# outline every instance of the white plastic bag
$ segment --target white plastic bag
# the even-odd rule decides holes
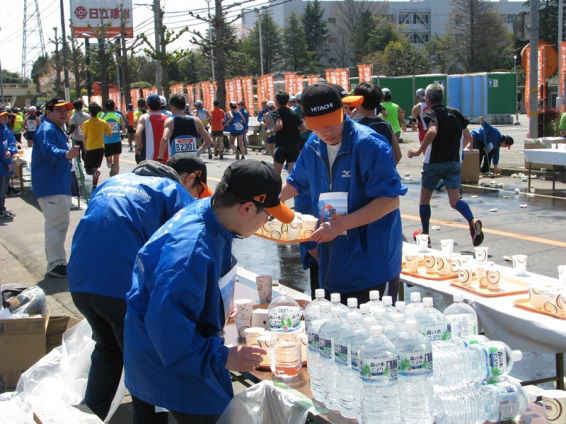
[[[252,424],[305,424],[308,413],[308,406],[301,402],[290,394],[276,388],[271,381],[263,381],[236,395],[235,396],[219,419],[217,424],[239,424],[243,423]]]
[[[21,375],[15,391],[20,394],[23,400],[33,406],[45,404],[50,399],[55,403],[60,403],[68,405],[77,405],[81,403],[84,397],[91,361],[91,356],[95,343],[92,339],[92,330],[86,319],[82,321],[68,330],[64,333],[62,345],[54,349]],[[120,404],[125,392],[123,375],[105,422],[108,422]]]

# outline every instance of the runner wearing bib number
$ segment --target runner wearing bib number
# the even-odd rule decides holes
[[[230,147],[233,149],[236,156],[236,160],[240,160],[239,152],[243,153],[242,154],[241,159],[245,159],[244,155],[245,149],[243,140],[243,136],[245,131],[244,126],[245,119],[241,112],[238,110],[236,102],[231,102],[230,105],[231,110],[228,112],[229,118],[227,124],[229,128],[230,135],[229,139]],[[239,146],[235,147],[235,140],[237,140]]]
[[[162,162],[167,160],[166,158],[174,155],[177,153],[189,153],[197,156],[212,143],[212,140],[199,118],[187,115],[184,112],[186,104],[184,97],[180,95],[175,95],[170,98],[169,105],[174,116],[166,119],[164,127],[163,135],[160,142],[159,154],[156,160]],[[202,138],[204,141],[203,145],[199,148],[198,138]]]
[[[40,120],[36,113],[36,107],[31,105],[29,113],[25,119],[24,124],[25,133],[24,135],[28,142],[28,147],[32,147],[33,140],[36,132],[40,124]]]
[[[105,149],[104,154],[107,161],[107,165],[110,169],[110,177],[119,174],[119,157],[122,151],[121,140],[121,133],[125,128],[125,124],[124,119],[121,114],[115,112],[115,104],[113,100],[109,99],[105,103],[106,112],[99,117],[104,121],[108,123],[112,132],[111,136],[104,135],[104,139]]]

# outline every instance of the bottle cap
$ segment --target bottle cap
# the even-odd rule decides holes
[[[315,298],[318,299],[323,298],[325,297],[325,293],[324,289],[316,289],[315,292]]]
[[[522,360],[523,356],[522,351],[518,350],[512,350],[511,353],[511,357],[514,363]]]
[[[339,293],[332,293],[331,296],[331,302],[336,303],[340,303],[341,298]]]
[[[347,306],[350,308],[357,308],[358,304],[358,302],[357,298],[347,298]]]
[[[372,335],[375,336],[379,336],[383,334],[383,327],[379,325],[373,325],[370,330]]]
[[[421,296],[419,292],[411,292],[410,297],[411,302],[420,302],[421,300]]]
[[[454,303],[458,303],[463,302],[463,295],[460,293],[458,293],[453,295],[453,301]]]
[[[383,296],[382,299],[383,304],[386,306],[391,306],[392,304],[392,297],[390,296]]]
[[[377,290],[371,290],[369,293],[369,299],[372,300],[379,300],[379,291]]]
[[[433,305],[433,301],[432,297],[427,297],[423,298],[423,305],[426,307],[432,307]]]

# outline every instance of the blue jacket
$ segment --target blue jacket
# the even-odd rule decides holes
[[[489,149],[488,147],[490,143],[493,147],[489,153],[492,157],[494,166],[499,163],[499,158],[500,144],[502,136],[499,130],[488,123],[485,120],[478,129],[471,132],[474,141],[481,143],[488,151]]]
[[[116,176],[106,180],[98,187],[77,227],[73,237],[70,260],[68,266],[69,291],[90,293],[124,299],[131,286],[132,271],[137,253],[154,232],[179,210],[194,199],[180,184],[169,178],[143,176],[130,173]]]
[[[13,133],[5,124],[0,124],[0,176],[9,176],[13,174],[14,170],[13,166],[11,171],[8,171],[8,166],[13,165],[13,162],[12,158],[6,158],[6,152],[10,152],[12,156],[17,153],[16,141]]]
[[[368,204],[373,198],[386,197],[397,197],[406,193],[407,188],[401,184],[395,165],[390,146],[386,140],[368,127],[356,123],[345,116],[342,144],[335,160],[331,174],[328,169],[328,157],[326,144],[313,134],[306,143],[287,181],[301,194],[310,193],[311,201],[311,210],[318,211],[318,201],[320,193],[331,192],[348,192],[348,213],[353,212]],[[399,275],[401,268],[402,234],[400,214],[399,210],[395,210],[373,223],[347,231],[347,236],[339,236],[331,242],[318,244],[319,270],[319,285],[331,292],[348,293],[383,284]]]
[[[69,149],[67,142],[67,137],[64,132],[53,123],[49,119],[45,118],[36,132],[33,140],[32,161],[31,165],[32,187],[34,193],[37,198],[53,195],[71,195],[71,163],[65,156]]]
[[[211,207],[211,197],[194,202],[182,209],[156,232],[139,252],[133,272],[132,288],[127,296],[127,311],[125,320],[124,349],[125,383],[131,393],[145,402],[172,410],[191,414],[220,415],[233,396],[232,384],[229,373],[225,368],[228,352],[220,335],[225,321],[219,281],[232,267],[231,251],[233,235],[219,223]]]

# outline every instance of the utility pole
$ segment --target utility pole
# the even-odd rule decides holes
[[[258,19],[257,18],[258,24],[259,39],[260,59],[260,63],[261,75],[264,75],[264,71],[263,50],[262,32],[261,25],[261,9],[256,9],[256,12]]]
[[[122,53],[121,57],[122,61],[121,65],[122,73],[122,83],[123,95],[124,101],[126,105],[132,102],[131,98],[130,87],[130,82],[128,62],[128,57],[125,38],[126,36],[125,30],[126,20],[124,14],[123,4],[121,5],[120,10],[121,15],[120,16],[121,45]]]
[[[153,0],[154,23],[155,31],[155,49],[157,53],[161,52],[161,46],[162,24],[162,13],[160,5],[160,0]],[[156,83],[158,94],[161,95],[162,93],[162,69],[160,60],[156,58]]]
[[[69,79],[68,64],[68,49],[66,37],[66,33],[64,13],[64,4],[63,0],[60,0],[60,12],[61,16],[62,36],[63,61],[64,81],[64,94],[65,100],[69,101],[70,99]]]
[[[214,46],[214,55],[216,59],[217,71],[217,98],[222,106],[225,104],[226,93],[225,84],[225,45],[224,47],[225,37],[224,20],[222,6],[222,0],[215,0],[215,25],[214,25],[216,36],[216,42]]]
[[[530,72],[530,82],[529,105],[530,112],[529,127],[530,138],[538,138],[538,54],[538,24],[539,0],[530,0],[530,62],[529,66]]]
[[[558,5],[558,38],[557,42],[558,60],[558,80],[560,85],[560,79],[565,70],[562,67],[562,51],[563,29],[563,1],[559,0]],[[556,106],[559,110],[563,106],[566,93],[565,89],[566,85],[566,78],[562,85],[564,86],[558,88],[558,97]]]
[[[57,27],[53,28],[55,35],[55,67],[56,71],[55,88],[56,93],[59,97],[61,94],[62,88],[61,77],[60,73],[61,69],[59,51],[59,43],[57,31]]]
[[[90,69],[90,57],[91,53],[90,46],[89,37],[85,37],[85,57],[86,79],[86,83],[87,95],[89,98],[89,102],[92,95],[92,79]]]
[[[215,81],[215,75],[214,56],[214,49],[212,43],[212,25],[211,27],[212,22],[210,12],[210,1],[212,0],[206,0],[207,2],[208,13],[209,35],[210,46],[211,62],[211,67],[212,81]]]

